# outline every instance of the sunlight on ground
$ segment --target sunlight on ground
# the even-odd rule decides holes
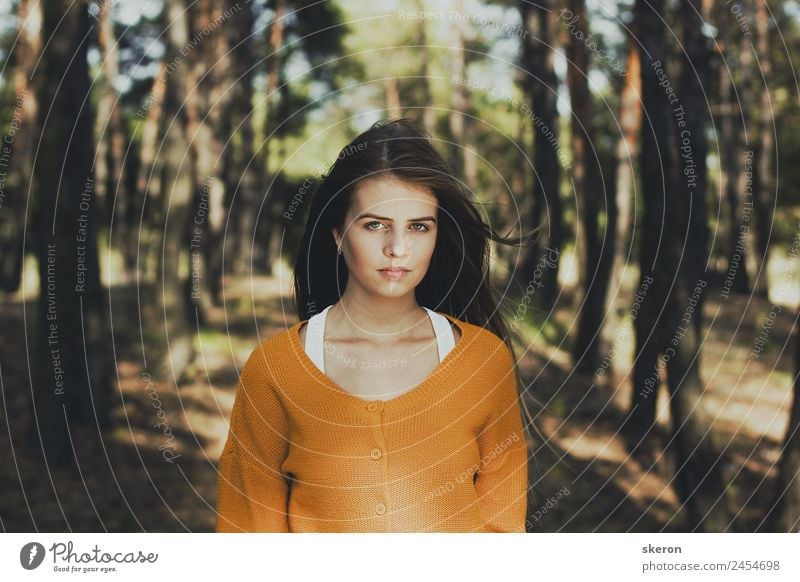
[[[588,427],[588,431],[584,433],[587,427],[583,427],[579,432],[575,426],[569,426],[561,430],[557,436],[559,445],[565,448],[566,453],[576,458],[584,460],[591,460],[595,458],[614,463],[623,463],[628,455],[620,440],[616,439],[611,435],[595,432],[593,427]]]
[[[629,455],[620,438],[612,433],[593,426],[577,425],[573,423],[566,425],[556,418],[548,417],[543,420],[542,425],[546,437],[559,449],[563,450],[568,457],[593,464],[598,472],[607,480],[613,480],[616,485],[622,488],[631,499],[641,504],[654,505],[648,510],[665,522],[674,513],[654,504],[659,501],[673,508],[678,506],[679,502],[669,483],[656,471],[649,467],[643,467]]]
[[[206,457],[213,461],[218,459],[226,440],[229,427],[229,419],[236,392],[232,386],[208,386],[207,377],[231,367],[230,360],[220,359],[201,371],[202,379],[195,382],[182,385],[177,392],[173,384],[161,382],[148,383],[141,375],[139,366],[125,362],[119,363],[120,390],[125,402],[125,408],[118,411],[117,427],[112,435],[117,441],[154,451],[164,450],[165,447],[174,445],[176,453]],[[247,355],[237,358],[240,371]],[[180,437],[172,439],[170,434]]]

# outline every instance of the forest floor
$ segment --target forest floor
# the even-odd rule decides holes
[[[36,308],[35,302],[6,301],[0,304],[0,356],[3,408],[0,442],[4,462],[0,463],[0,531],[203,531],[213,531],[215,522],[216,464],[227,434],[228,420],[242,365],[254,346],[296,322],[285,273],[280,278],[226,279],[224,308],[215,309],[196,339],[197,356],[192,377],[178,385],[156,378],[151,386],[143,375],[137,318],[135,288],[112,287],[115,346],[119,384],[113,411],[114,427],[98,438],[94,427],[74,427],[69,437],[78,462],[74,466],[46,469],[37,441],[28,439],[32,413],[26,346]],[[527,404],[544,439],[531,443],[530,477],[537,497],[530,504],[530,531],[553,532],[686,531],[686,516],[674,489],[674,460],[665,451],[670,435],[667,395],[663,386],[659,394],[659,424],[641,454],[629,455],[619,429],[631,396],[630,363],[634,334],[629,321],[618,325],[611,340],[620,356],[602,382],[575,374],[570,366],[568,343],[553,339],[574,333],[573,308],[556,311],[544,326],[531,331],[530,342],[516,353],[533,397]],[[724,300],[716,290],[708,294],[705,308],[706,334],[702,357],[703,402],[712,419],[713,442],[726,454],[722,469],[728,486],[729,531],[756,531],[772,501],[775,478],[791,400],[791,360],[786,349],[794,314],[784,310],[777,314],[765,352],[750,358],[754,337],[771,307],[765,300],[733,295]],[[160,452],[168,445],[180,456],[168,462]],[[170,440],[157,425],[159,416],[170,428]]]

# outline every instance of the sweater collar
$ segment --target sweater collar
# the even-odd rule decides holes
[[[468,348],[479,328],[443,312],[450,321],[458,326],[461,332],[459,340],[432,372],[419,384],[396,397],[389,399],[364,399],[346,390],[319,369],[307,354],[299,336],[299,328],[309,320],[300,321],[287,330],[293,351],[304,373],[332,390],[320,392],[325,395],[329,393],[345,405],[368,412],[402,410],[416,405],[422,401],[439,387],[445,384],[443,381]]]

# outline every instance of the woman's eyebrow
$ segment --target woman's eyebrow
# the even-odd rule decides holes
[[[393,219],[388,217],[383,217],[369,213],[365,213],[358,216],[355,220],[359,220],[363,218],[370,218],[389,221],[393,221]],[[408,222],[414,222],[429,221],[436,222],[435,218],[431,216],[424,217],[408,219]]]

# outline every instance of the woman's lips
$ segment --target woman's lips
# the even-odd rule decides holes
[[[383,277],[389,280],[394,281],[398,281],[404,278],[408,274],[409,270],[401,268],[388,268],[379,270]]]

